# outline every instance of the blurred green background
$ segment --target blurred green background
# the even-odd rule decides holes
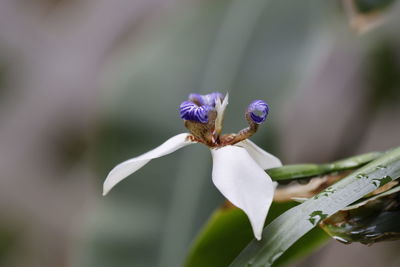
[[[392,1],[365,1],[212,0],[72,0],[0,0],[0,266],[31,267],[75,266],[79,267],[180,266],[194,237],[210,215],[224,200],[211,181],[211,157],[206,147],[191,146],[166,157],[155,160],[118,186],[105,198],[101,197],[102,183],[108,172],[115,164],[149,150],[173,135],[186,131],[178,113],[178,106],[191,93],[230,92],[230,104],[226,113],[225,132],[236,132],[246,126],[244,110],[253,99],[264,99],[270,104],[271,112],[267,122],[253,138],[260,146],[281,158],[284,164],[306,162],[325,162],[363,152],[380,151],[399,145],[400,91],[400,7]],[[400,266],[399,242],[389,242],[368,247],[356,244],[346,246],[331,240],[325,247],[293,266]],[[365,4],[359,9],[368,13],[355,15],[349,5]]]

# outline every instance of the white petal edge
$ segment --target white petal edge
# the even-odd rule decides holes
[[[253,142],[247,139],[245,140],[240,142],[235,145],[238,146],[245,148],[250,155],[258,164],[263,170],[282,166],[281,162],[278,158],[262,149]]]
[[[111,170],[106,179],[103,185],[103,196],[107,194],[114,186],[122,180],[130,175],[135,172],[146,164],[152,159],[164,156],[190,144],[196,143],[189,140],[187,137],[191,135],[187,133],[183,133],[175,136],[169,139],[159,146],[151,150],[146,153],[134,158],[125,161],[119,164]]]
[[[215,185],[224,196],[233,204],[244,211],[250,220],[254,235],[258,241],[261,239],[262,232],[265,220],[272,201],[276,185],[266,173],[255,161],[245,149],[237,146],[226,146],[219,149],[211,149],[213,160],[212,178]]]

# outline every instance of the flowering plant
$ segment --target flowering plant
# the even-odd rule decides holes
[[[189,133],[181,133],[169,139],[157,148],[139,156],[120,163],[110,171],[104,183],[103,190],[103,195],[107,194],[115,185],[145,165],[151,160],[171,153],[190,144],[201,143],[209,147],[213,158],[212,180],[221,193],[233,204],[244,211],[249,218],[255,238],[260,240],[265,220],[272,201],[276,184],[264,170],[270,168],[278,167],[282,165],[279,159],[265,151],[248,139],[256,132],[260,124],[266,120],[269,110],[267,103],[261,100],[255,100],[247,108],[245,116],[249,126],[235,134],[221,134],[225,110],[228,104],[228,94],[224,95],[218,92],[214,92],[206,95],[190,94],[187,101],[182,102],[180,106],[180,116],[184,121]]]

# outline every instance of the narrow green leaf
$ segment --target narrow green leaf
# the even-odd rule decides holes
[[[273,168],[266,171],[271,177],[274,181],[287,180],[298,179],[322,175],[329,173],[342,171],[352,169],[358,168],[374,160],[383,155],[383,153],[379,152],[372,152],[351,157],[331,163],[323,164],[303,164],[287,165],[277,168]]]
[[[319,227],[316,227],[310,231],[303,236],[292,246],[287,250],[284,253],[278,260],[273,263],[272,267],[277,267],[284,266],[299,259],[304,257],[313,252],[326,242],[326,241],[330,240],[330,236]]]
[[[373,181],[380,180],[390,177],[391,179],[400,177],[400,147],[390,151],[356,171],[346,177],[314,197],[295,207],[287,211],[275,220],[264,229],[263,236],[261,241],[252,241],[231,264],[230,267],[257,266],[270,266],[292,245],[300,238],[318,224],[320,220],[342,209],[371,192],[377,189],[377,183]]]

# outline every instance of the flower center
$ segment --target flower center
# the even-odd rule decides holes
[[[249,125],[247,128],[243,129],[236,134],[227,134],[221,135],[225,109],[226,109],[228,102],[228,94],[224,96],[224,95],[218,92],[214,92],[206,95],[194,94],[190,94],[187,101],[182,102],[180,106],[180,116],[185,122],[185,126],[193,136],[192,141],[200,142],[212,148],[217,148],[229,145],[233,145],[250,137],[257,131],[259,124],[263,123],[266,120],[269,110],[267,103],[261,100],[254,100],[247,108],[245,115],[246,119]]]

